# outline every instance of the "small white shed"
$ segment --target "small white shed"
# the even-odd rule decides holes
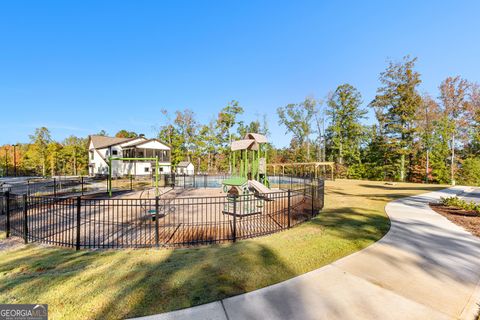
[[[178,163],[176,167],[176,172],[177,174],[186,175],[194,175],[195,171],[194,165],[190,162],[186,161],[182,161]]]

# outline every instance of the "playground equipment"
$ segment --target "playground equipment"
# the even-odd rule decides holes
[[[240,194],[242,194],[246,191],[245,186],[256,189],[259,188],[258,192],[269,192],[269,184],[266,173],[267,154],[265,145],[268,141],[266,137],[263,135],[255,133],[247,133],[244,139],[242,140],[233,141],[231,145],[231,154],[230,163],[232,170],[231,174],[232,178],[223,181],[224,191],[230,187],[237,187]],[[249,183],[254,180],[261,183]],[[267,187],[262,189],[260,185]]]
[[[232,169],[232,177],[222,181],[223,191],[227,193],[227,201],[223,213],[227,214],[244,215],[248,215],[261,213],[261,209],[263,206],[263,200],[268,200],[265,195],[271,192],[269,188],[269,182],[266,173],[267,153],[265,145],[268,141],[264,135],[253,133],[247,133],[243,140],[233,141],[231,145],[231,152],[230,165]],[[234,204],[239,199],[242,207],[237,211]],[[250,199],[250,190],[253,190],[256,199]]]
[[[175,214],[175,206],[171,205],[172,200],[168,201],[169,202],[162,201],[162,204],[158,204],[158,216],[156,209],[152,209],[152,203],[150,200],[153,198],[149,195],[151,190],[144,190],[139,194],[139,199],[146,199],[140,202],[141,209],[145,212],[147,216],[151,217],[152,221],[155,221],[156,217],[163,218],[168,214]]]
[[[159,162],[158,157],[144,158],[133,158],[113,157],[108,157],[108,168],[109,166],[108,175],[108,187],[107,185],[109,195],[111,198],[112,194],[112,161],[155,161],[155,184],[156,196],[159,196],[158,182],[159,174]]]

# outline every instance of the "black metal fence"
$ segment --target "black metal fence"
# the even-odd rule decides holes
[[[232,197],[213,197],[165,198],[159,197],[147,199],[90,198],[79,196],[68,197],[40,196],[26,193],[22,195],[9,192],[0,195],[4,220],[3,224],[8,236],[13,235],[22,237],[26,243],[33,241],[79,249],[86,248],[127,248],[188,246],[233,241],[269,234],[290,228],[317,215],[324,205],[324,181],[293,177],[286,180],[278,179],[277,184],[285,188],[271,193]],[[181,176],[185,179],[180,186],[200,188],[208,183],[197,178]]]

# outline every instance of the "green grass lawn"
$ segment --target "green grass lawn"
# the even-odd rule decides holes
[[[229,244],[189,249],[167,250],[77,251],[31,244],[0,252],[0,303],[48,303],[50,319],[114,319],[154,314],[209,302],[253,290],[282,281],[325,265],[371,244],[381,238],[389,229],[389,221],[384,212],[384,205],[393,199],[445,188],[441,186],[400,183],[390,186],[380,182],[338,180],[334,182],[327,182],[326,195],[326,207],[318,217],[293,229],[265,237]]]

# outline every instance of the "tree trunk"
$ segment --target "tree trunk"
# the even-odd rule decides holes
[[[426,154],[426,171],[425,182],[428,183],[429,183],[429,150],[427,147]]]
[[[405,177],[405,154],[402,153],[401,158],[401,162],[400,179],[402,181],[404,181]]]

